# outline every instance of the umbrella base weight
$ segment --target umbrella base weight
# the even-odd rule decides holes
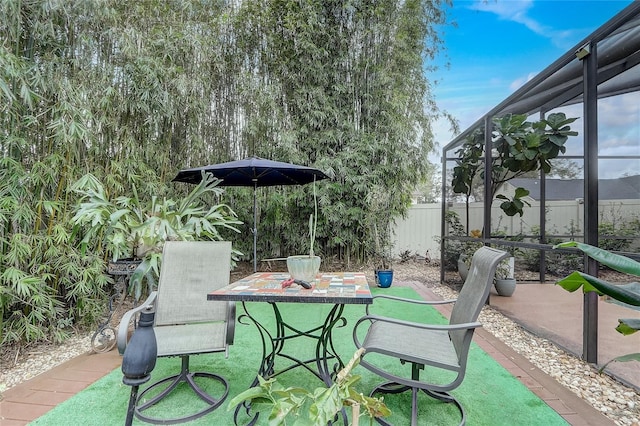
[[[318,256],[298,255],[300,256],[289,256],[287,259],[287,269],[292,278],[310,282],[314,281],[318,273],[322,259]]]

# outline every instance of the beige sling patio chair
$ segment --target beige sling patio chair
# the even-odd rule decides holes
[[[151,384],[136,399],[135,416],[147,422],[159,424],[171,424],[198,418],[214,410],[221,405],[228,393],[228,383],[222,376],[208,372],[189,372],[189,355],[222,352],[228,357],[228,346],[233,343],[235,323],[235,302],[213,302],[207,300],[207,293],[229,284],[231,257],[231,243],[206,241],[167,241],[164,246],[158,289],[152,293],[142,305],[126,313],[121,320],[118,333],[118,349],[123,355],[127,342],[130,324],[140,312],[150,305],[155,306],[155,318],[153,328],[156,337],[158,357],[179,356],[183,362],[180,373]],[[187,384],[205,404],[205,408],[195,413],[176,419],[166,419],[147,416],[143,411],[160,402],[183,382]],[[197,377],[217,381],[216,389],[221,388],[221,396],[210,396],[193,380]]]
[[[482,308],[487,300],[498,262],[509,255],[505,252],[487,247],[482,247],[475,252],[468,276],[456,300],[438,301],[410,300],[381,294],[376,295],[373,299],[386,298],[398,303],[397,309],[399,313],[403,303],[412,303],[422,305],[453,303],[449,324],[445,325],[435,325],[396,319],[372,314],[376,304],[368,305],[366,313],[354,326],[353,336],[356,346],[366,350],[359,365],[388,380],[374,388],[371,395],[378,393],[400,393],[408,390],[412,390],[412,425],[417,425],[417,398],[420,390],[437,399],[455,405],[462,415],[461,425],[465,424],[466,419],[463,407],[449,392],[461,384],[465,375],[469,350],[475,328],[482,326],[477,319]],[[390,373],[380,366],[381,354],[382,358],[391,357],[399,359],[402,364],[411,363],[411,378],[408,371],[405,376]],[[424,370],[425,366],[429,368],[422,375],[432,369],[443,369],[451,372],[445,381],[440,382],[430,381],[430,377],[420,377],[420,370]],[[384,419],[376,419],[380,424],[389,425]],[[367,330],[363,340],[359,339]],[[358,330],[360,326],[365,328]]]

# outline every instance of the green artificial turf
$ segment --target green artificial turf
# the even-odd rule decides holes
[[[472,344],[466,378],[462,385],[453,393],[466,409],[467,425],[566,425],[565,420],[477,346]],[[117,369],[34,421],[31,425],[124,425],[131,388],[122,384],[122,372]],[[221,354],[191,356],[191,371],[212,371],[225,377],[230,383],[229,398],[215,411],[188,424],[197,425],[233,425],[233,410],[228,411],[228,401],[234,396],[246,389],[254,379],[262,352],[261,340],[254,325],[237,324],[234,344],[227,359]],[[421,395],[419,401],[419,420],[421,425],[457,425],[460,418],[455,407]],[[330,310],[330,305],[290,304],[279,304],[285,320],[304,329],[313,324],[319,324]],[[198,400],[193,394],[178,391],[147,412],[155,416],[177,417],[198,409]],[[334,330],[335,348],[346,363],[356,350],[351,336],[353,323],[364,313],[364,305],[346,306],[344,313],[349,324]],[[424,322],[445,322],[444,318],[433,308],[410,306],[398,311],[397,307],[382,303],[376,302],[376,312],[409,318],[420,312]],[[386,395],[385,401],[393,413],[387,420],[398,426],[409,425],[411,409],[410,392],[400,395]],[[321,385],[320,381],[303,369],[296,368],[278,377],[284,384],[302,386],[311,390]],[[160,358],[152,375],[152,382],[177,372],[180,367],[180,358]],[[363,377],[356,387],[365,394],[383,380],[359,366],[352,372]],[[253,315],[266,325],[272,324],[272,312],[269,304],[252,303],[247,306]],[[314,343],[306,338],[287,346],[295,354],[304,359]],[[387,289],[374,288],[372,292],[382,292],[404,297],[419,297],[411,288],[392,287]],[[396,361],[389,360],[388,369],[407,368]],[[267,424],[265,414],[257,424]],[[136,419],[133,424],[145,424]],[[364,418],[360,424],[370,424]]]

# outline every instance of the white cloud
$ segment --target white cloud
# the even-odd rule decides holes
[[[534,0],[487,1],[481,0],[476,0],[470,8],[476,10],[496,14],[501,20],[510,21],[521,24],[534,33],[550,40],[556,46],[563,49],[569,49],[574,45],[567,40],[575,40],[577,30],[570,29],[560,30],[553,28],[530,17],[528,13],[534,4]]]
[[[608,160],[602,159],[599,161],[598,174],[598,179],[612,179],[619,178],[623,176],[631,176],[640,174],[640,170],[638,161],[618,160]]]
[[[520,1],[478,1],[473,4],[472,9],[493,13],[497,15],[501,19],[516,22],[524,25],[532,31],[538,34],[543,34],[546,29],[541,24],[527,16],[527,13],[533,5],[533,0],[522,0]]]
[[[494,1],[476,0],[470,8],[474,10],[486,11],[494,13],[505,19],[510,19],[515,16],[520,16],[526,13],[533,5],[533,0],[522,0],[500,1]]]
[[[600,149],[600,155],[605,156],[631,156],[638,155],[638,146],[631,146],[624,140],[609,140],[605,147]],[[632,160],[637,162],[639,160]]]
[[[599,119],[601,127],[616,127],[636,124],[640,124],[640,93],[636,92],[632,92],[623,95],[602,99],[598,102]]]
[[[476,1],[470,8],[474,10],[482,11],[492,13],[496,15],[501,19],[514,22],[521,23],[534,32],[540,34],[544,31],[542,25],[527,16],[527,13],[533,5],[533,0],[514,0],[512,1]]]
[[[512,92],[514,92],[537,75],[539,73],[537,72],[531,72],[525,76],[518,78],[510,83],[509,87]]]
[[[603,156],[636,156],[640,154],[640,93],[633,92],[599,100],[598,107],[599,154]],[[603,162],[608,166],[604,168],[617,168],[619,173],[638,174],[640,167],[640,161],[636,159]],[[622,164],[624,170],[620,170]]]

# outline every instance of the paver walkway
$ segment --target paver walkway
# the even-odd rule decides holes
[[[581,354],[583,342],[583,291],[571,293],[553,284],[523,283],[518,285],[512,297],[502,297],[495,295],[490,298],[491,306],[535,334],[553,342],[572,354]],[[598,302],[598,360],[600,364],[624,354],[637,352],[640,347],[640,333],[625,336],[615,331],[619,318],[640,318],[640,312],[609,303],[600,298]],[[640,389],[640,369],[637,362],[616,362],[609,364],[608,371],[622,382]]]
[[[30,380],[5,391],[0,402],[0,426],[19,426],[27,424],[121,365],[121,358],[115,349],[110,352],[102,354],[84,354]],[[485,351],[496,360],[571,424],[575,426],[598,425],[613,425],[614,423],[577,396],[515,352],[484,329],[477,329],[474,340]],[[412,287],[423,297],[429,299],[439,298],[425,286],[418,283],[409,282],[403,283],[394,281],[394,285],[406,285]],[[448,316],[448,307],[440,306],[441,312]]]
[[[100,354],[87,353],[72,359],[28,381],[13,387],[2,394],[3,399],[0,403],[0,426],[12,426],[25,425],[47,412],[57,405],[81,391],[116,368],[121,365],[121,358],[115,349],[109,352]]]

